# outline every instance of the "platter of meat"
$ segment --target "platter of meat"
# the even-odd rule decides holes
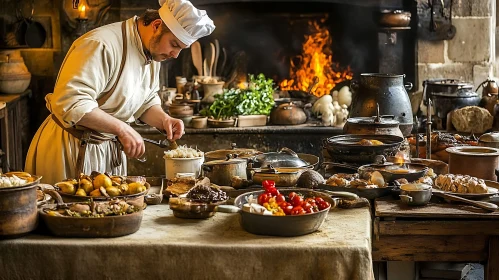
[[[488,198],[499,193],[499,183],[497,182],[485,180],[474,177],[467,175],[462,175],[446,174],[444,175],[440,175],[435,178],[433,188],[441,190],[450,194],[458,196],[469,199],[481,199]]]

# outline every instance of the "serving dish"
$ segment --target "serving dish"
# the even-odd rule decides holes
[[[257,197],[264,192],[264,190],[254,191],[242,194],[237,197],[234,202],[235,206],[241,209],[239,212],[241,216],[240,223],[245,230],[251,233],[260,235],[281,236],[298,236],[316,232],[324,222],[331,208],[335,208],[337,204],[337,200],[332,198],[331,196],[322,192],[309,189],[297,188],[279,188],[280,193],[287,197],[290,192],[302,193],[305,197],[315,197],[319,196],[330,203],[331,206],[318,212],[300,215],[275,216],[271,215],[264,215],[243,211],[243,205],[247,203],[251,199]]]
[[[374,188],[366,189],[350,187],[342,187],[332,186],[325,184],[319,184],[317,188],[321,190],[336,191],[349,192],[368,199],[373,199],[386,196],[393,194],[391,193],[398,187],[392,186],[388,186],[381,188]]]
[[[499,192],[499,183],[494,181],[484,180],[484,181],[487,186],[488,192],[486,193],[458,193],[454,192],[442,191],[442,192],[450,194],[456,196],[473,200],[480,200],[485,199],[498,194]]]
[[[93,205],[101,203],[107,203],[110,201],[101,201],[77,202],[65,203],[59,193],[53,190],[45,190],[58,202],[55,204],[48,204],[41,207],[38,211],[41,219],[52,234],[63,237],[117,237],[131,234],[137,231],[140,227],[143,215],[142,206],[137,205],[127,202],[130,206],[138,207],[136,212],[120,215],[97,217],[79,217],[54,215],[52,211],[63,208],[69,208],[74,205],[79,204],[83,204]],[[114,201],[120,201],[115,198]]]
[[[227,200],[218,201],[209,203],[196,201],[189,198],[183,197],[173,197],[169,199],[169,204],[170,208],[173,212],[174,216],[178,218],[195,219],[206,219],[211,217],[215,214],[217,206],[225,204]]]

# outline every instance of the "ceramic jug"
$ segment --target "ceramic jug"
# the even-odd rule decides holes
[[[25,91],[28,87],[30,83],[31,79],[31,74],[28,70],[21,55],[19,50],[4,50],[0,52],[0,93],[12,94],[17,93],[21,93]]]

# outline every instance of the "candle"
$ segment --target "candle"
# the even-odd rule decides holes
[[[79,8],[79,18],[81,19],[85,19],[86,17],[86,7],[85,5],[81,5]]]

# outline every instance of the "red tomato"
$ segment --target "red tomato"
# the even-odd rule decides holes
[[[289,203],[285,203],[287,204],[283,207],[280,208],[284,210],[282,211],[287,215],[292,215],[293,206]]]
[[[276,196],[280,194],[280,193],[277,188],[273,187],[270,187],[264,191],[267,193],[269,193],[273,196]]]
[[[301,215],[306,213],[306,211],[300,206],[296,206],[292,208],[291,215]]]
[[[315,208],[310,207],[312,208],[310,208],[304,211],[307,213],[313,213],[318,212],[313,209]]]
[[[257,200],[260,205],[262,205],[267,202],[269,201],[269,200],[272,196],[270,194],[266,193],[263,193],[258,196],[258,200]]]
[[[322,201],[324,202],[318,204],[318,206],[319,210],[323,210],[329,207],[330,207],[330,203],[326,201]]]
[[[314,206],[316,205],[316,202],[314,198],[306,198],[305,201],[306,202],[310,203],[313,207]]]
[[[304,201],[302,205],[301,205],[304,210],[307,211],[313,208],[311,204],[305,201]]]
[[[289,200],[292,201],[292,200],[296,195],[297,197],[297,193],[295,192],[290,192],[288,195]]]
[[[292,198],[291,203],[292,205],[296,207],[297,206],[301,206],[303,203],[303,198],[301,196],[297,195],[296,195]]]
[[[322,202],[324,202],[324,199],[321,197],[315,197],[315,201],[317,205]]]
[[[269,188],[274,187],[275,189],[275,182],[271,180],[264,180],[262,183],[263,188],[267,190]]]
[[[279,205],[280,202],[284,202],[286,201],[285,196],[281,194],[277,194],[276,197],[276,201]]]

